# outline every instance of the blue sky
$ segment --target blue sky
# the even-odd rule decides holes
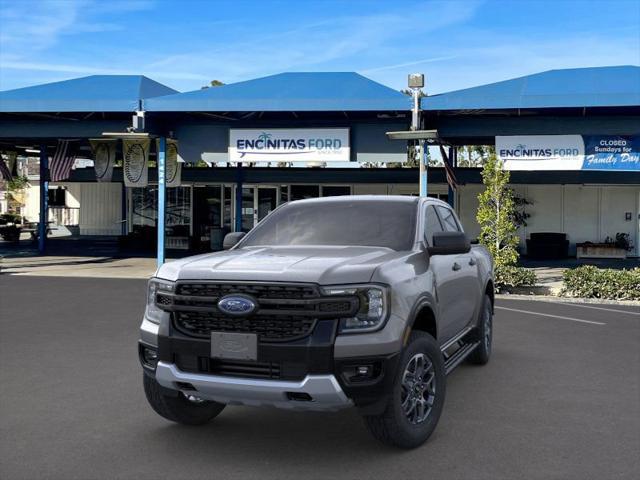
[[[579,1],[563,0],[547,1],[507,0],[465,1],[346,1],[250,1],[136,0],[122,1],[66,0],[62,1],[0,0],[0,90],[94,74],[143,74],[182,91],[198,89],[213,78],[229,83],[285,71],[356,71],[395,88],[404,88],[408,72],[418,71],[427,74],[427,93],[437,93],[557,68],[630,64],[640,65],[640,0]]]

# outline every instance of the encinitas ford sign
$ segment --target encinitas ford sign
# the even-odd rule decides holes
[[[229,153],[229,162],[321,162],[350,161],[349,128],[322,128],[320,129],[230,129]]]
[[[496,154],[504,163],[505,170],[601,170],[640,171],[640,136],[582,135],[541,135],[537,136],[496,136]]]
[[[496,154],[504,163],[505,170],[580,170],[584,159],[584,142],[581,135],[541,135],[537,136],[496,136]]]

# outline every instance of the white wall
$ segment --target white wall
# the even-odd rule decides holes
[[[587,241],[602,242],[608,236],[613,238],[619,232],[629,233],[636,248],[632,255],[640,255],[640,229],[639,208],[640,200],[640,186],[556,185],[512,185],[516,193],[533,203],[525,207],[525,212],[531,215],[527,220],[527,225],[519,230],[520,242],[524,252],[526,239],[533,232],[566,232],[570,243],[570,254],[575,255],[575,244]],[[459,187],[456,208],[466,232],[470,238],[475,238],[479,233],[479,227],[475,218],[478,205],[477,197],[483,187],[479,185],[465,185]],[[631,220],[626,220],[626,212],[631,213]]]
[[[122,196],[120,183],[77,183],[80,187],[80,215],[79,226],[81,235],[120,235],[122,230]]]

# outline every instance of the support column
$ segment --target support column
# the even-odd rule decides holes
[[[449,147],[449,160],[451,169],[455,172],[455,168],[457,164],[457,150],[455,146]],[[455,192],[450,184],[448,184],[448,204],[453,208],[455,208]]]
[[[128,236],[128,214],[127,195],[127,191],[124,182],[124,178],[121,188],[121,215],[122,219],[121,228],[121,236]]]
[[[46,148],[46,144],[42,143],[40,147],[39,183],[40,185],[40,206],[38,232],[38,248],[40,255],[44,254],[46,250],[48,218],[48,189],[49,169],[47,152]]]
[[[235,216],[235,226],[234,231],[238,232],[242,231],[242,203],[243,197],[242,193],[243,187],[243,170],[242,163],[238,161],[236,169],[236,177]]]
[[[166,202],[166,138],[162,136],[159,140],[159,146],[157,154],[158,189],[158,201],[157,224],[157,266],[160,267],[165,261],[165,224]]]
[[[427,146],[424,140],[420,140],[419,145],[420,175],[420,197],[427,197],[428,185],[427,169],[428,167],[428,155]]]

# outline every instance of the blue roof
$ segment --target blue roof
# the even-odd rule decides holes
[[[150,99],[144,102],[146,111],[229,112],[236,111],[366,111],[411,110],[411,98],[398,91],[373,81],[354,72],[304,72],[302,73],[284,73],[222,86]]]
[[[0,92],[0,112],[131,112],[137,110],[141,99],[177,93],[173,89],[141,75],[94,75],[85,77]]]
[[[422,108],[429,111],[446,110],[529,109],[587,107],[640,106],[640,66],[613,66],[611,67],[599,67],[553,70],[513,79],[466,89],[426,97],[422,98]]]

